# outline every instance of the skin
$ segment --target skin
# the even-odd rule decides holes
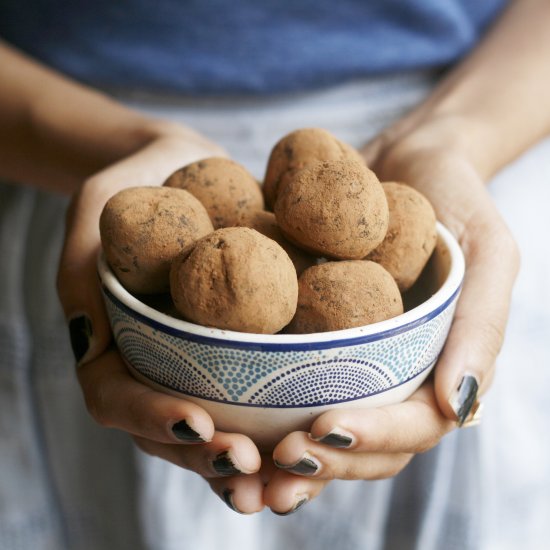
[[[150,390],[129,376],[116,351],[109,346],[110,334],[95,275],[95,256],[99,243],[98,216],[107,198],[125,185],[119,182],[148,185],[160,182],[186,161],[223,154],[218,147],[189,129],[145,118],[36,64],[6,46],[0,45],[0,127],[7,130],[0,135],[0,176],[73,195],[58,280],[59,293],[68,319],[85,311],[95,328],[91,347],[77,371],[89,412],[102,425],[128,431],[143,450],[204,476],[218,495],[225,489],[233,490],[233,504],[242,512],[253,513],[267,506],[278,512],[289,512],[301,498],[314,499],[331,479],[380,479],[398,474],[414,456],[435,446],[457,423],[448,399],[464,374],[477,376],[481,394],[489,388],[506,325],[511,292],[520,259],[513,239],[492,202],[484,185],[496,172],[550,132],[550,108],[545,96],[550,85],[550,67],[546,52],[550,51],[550,4],[545,0],[515,1],[471,55],[449,73],[425,102],[366,146],[363,155],[382,180],[406,181],[424,193],[434,205],[438,218],[458,237],[467,259],[466,279],[449,339],[431,380],[403,404],[362,411],[331,411],[317,418],[309,433],[293,432],[277,445],[272,456],[261,457],[251,440],[241,435],[216,432],[209,415],[195,405]],[[211,467],[212,458],[225,449],[247,476],[219,477]],[[170,425],[183,419],[208,442],[201,444],[183,444],[172,435]],[[295,475],[274,466],[272,459],[289,466],[307,455],[320,465],[315,476]],[[335,449],[314,440],[334,431],[351,437],[352,443],[348,449]]]

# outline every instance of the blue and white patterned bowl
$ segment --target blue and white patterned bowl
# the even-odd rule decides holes
[[[448,230],[438,223],[438,244],[423,276],[426,300],[396,318],[366,326],[331,332],[300,335],[267,335],[234,332],[200,326],[170,316],[148,306],[124,289],[101,256],[99,260],[99,271],[109,318],[116,343],[129,368],[138,379],[159,390],[196,402],[209,412],[219,430],[243,433],[252,437],[260,447],[268,448],[292,430],[306,430],[317,415],[332,407],[374,407],[400,402],[412,394],[426,378],[436,362],[449,331],[464,273],[464,259],[459,246]]]

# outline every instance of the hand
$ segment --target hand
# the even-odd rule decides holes
[[[100,244],[99,217],[105,203],[114,194],[125,187],[143,185],[159,185],[175,170],[188,163],[210,156],[225,156],[225,152],[197,134],[184,130],[177,133],[159,137],[137,152],[88,179],[74,197],[68,211],[66,236],[58,274],[58,292],[71,328],[71,339],[78,363],[78,377],[89,412],[100,425],[129,432],[142,450],[202,475],[218,495],[242,512],[254,512],[263,508],[262,497],[263,485],[259,477],[260,455],[250,439],[242,435],[217,432],[209,415],[197,405],[153,390],[137,381],[130,375],[116,349],[110,345],[111,334],[98,282],[96,263]],[[240,472],[251,475],[238,476]]]
[[[439,119],[411,128],[399,123],[365,147],[364,153],[368,164],[382,181],[400,181],[415,187],[431,201],[438,218],[458,239],[466,257],[466,276],[450,334],[434,371],[434,376],[407,401],[401,404],[369,410],[333,410],[322,415],[312,425],[310,433],[296,432],[289,435],[274,449],[273,458],[282,468],[273,475],[265,490],[264,498],[266,505],[279,512],[292,510],[298,503],[316,496],[330,479],[376,479],[393,476],[402,470],[415,454],[430,449],[455,426],[470,419],[477,405],[477,397],[487,390],[493,376],[496,358],[503,340],[512,288],[519,265],[517,248],[476,170],[456,144],[457,126],[453,120]],[[322,439],[334,433],[341,438]],[[339,444],[347,448],[334,448],[331,444]]]

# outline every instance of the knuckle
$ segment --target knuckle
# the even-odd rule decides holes
[[[419,437],[418,443],[413,450],[416,453],[423,453],[432,449],[438,445],[443,437],[457,425],[454,422],[444,417],[439,411],[432,408],[433,407],[429,407],[427,412],[431,417],[430,425],[433,425],[433,429]]]
[[[184,458],[183,458],[179,452],[176,452],[169,446],[164,445],[140,436],[132,436],[133,441],[140,451],[151,457],[159,458],[168,462],[182,469],[189,469]]]
[[[432,449],[438,445],[441,439],[446,432],[439,423],[438,423],[434,429],[429,433],[419,440],[419,442],[413,450],[417,453],[423,453],[428,451]]]
[[[132,438],[135,444],[141,451],[150,456],[154,457],[158,457],[160,456],[157,449],[151,443],[151,442],[146,439],[140,437],[132,436]]]
[[[437,430],[434,435],[427,450],[431,449],[438,445],[441,442],[442,438],[456,427],[456,422],[448,419],[443,420],[445,421],[439,423]]]
[[[56,279],[56,290],[58,298],[64,310],[65,315],[68,316],[72,313],[72,309],[74,308],[75,298],[74,281],[79,279],[76,278],[70,261],[66,260],[62,260],[60,264]]]
[[[107,399],[101,385],[96,383],[95,380],[91,380],[87,377],[81,375],[79,378],[83,394],[86,407],[89,413],[96,423],[101,426],[107,428],[114,427],[111,417],[108,413],[109,408],[107,404]],[[87,367],[82,365],[81,369],[85,369]]]
[[[64,270],[64,266],[60,264],[60,268],[57,275],[56,280],[56,289],[57,295],[62,305],[66,304],[68,300],[69,294],[67,291],[65,280],[66,281]]]
[[[504,340],[505,328],[503,324],[496,321],[496,320],[489,318],[485,322],[480,328],[480,340],[485,349],[492,357],[496,357],[500,351]]]
[[[66,208],[64,216],[65,227],[67,228],[71,227],[74,221],[76,209],[79,197],[81,193],[81,188],[76,192]]]
[[[517,274],[521,263],[521,254],[519,246],[517,242],[509,230],[506,230],[504,237],[504,242],[503,244],[509,264],[514,271],[514,274]]]
[[[521,260],[521,255],[519,246],[511,231],[502,218],[498,217],[494,224],[493,231],[487,231],[487,239],[491,241],[491,248],[493,251],[493,257],[499,260],[502,267],[510,269],[515,275],[519,268]]]
[[[372,479],[385,479],[394,477],[398,475],[410,462],[415,454],[409,454],[401,453],[403,454],[394,455],[393,459],[389,462],[384,471],[380,472],[379,476]]]
[[[416,449],[416,453],[423,453],[428,451],[435,447],[439,442],[443,434],[439,430],[430,434],[422,440]]]
[[[99,404],[98,400],[94,398],[85,397],[86,406],[90,414],[94,420],[98,425],[102,427],[107,428],[113,427],[113,424],[109,417],[106,413],[104,408]]]
[[[55,280],[57,294],[61,301],[63,301],[64,296],[65,296],[64,273],[64,267],[62,263],[60,263],[58,271],[56,277],[56,282]]]
[[[135,445],[143,452],[149,455],[152,455],[148,446],[143,439],[138,437],[132,436],[132,440],[133,440]]]
[[[408,453],[402,453],[396,461],[392,474],[392,477],[400,473],[403,469],[407,467],[415,455]]]

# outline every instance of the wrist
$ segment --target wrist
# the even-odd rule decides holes
[[[483,181],[487,181],[500,169],[511,160],[510,155],[505,145],[506,137],[502,135],[491,121],[481,116],[458,110],[447,109],[442,106],[431,110],[421,125],[419,131],[430,135],[431,142],[461,157],[471,165]]]
[[[426,157],[431,154],[439,156],[443,153],[447,156],[458,158],[472,167],[482,180],[486,181],[499,169],[498,154],[498,143],[491,129],[485,122],[457,113],[440,111],[425,105],[419,109],[414,111],[391,127],[384,131],[381,140],[383,144],[381,159],[383,164],[389,159],[391,164],[395,164],[396,159],[413,159],[418,156]]]

